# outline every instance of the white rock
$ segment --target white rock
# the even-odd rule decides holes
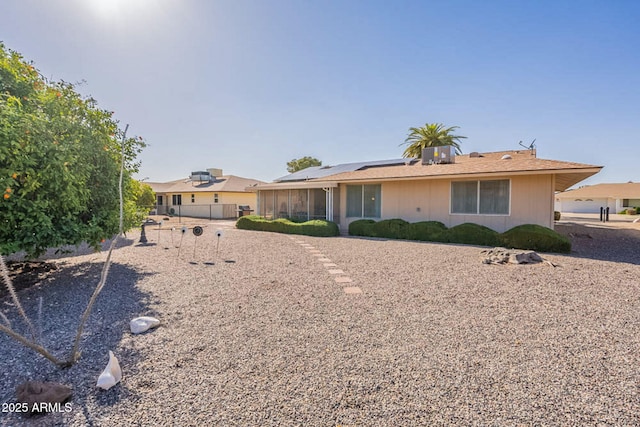
[[[135,318],[130,321],[130,328],[132,333],[137,334],[144,332],[159,325],[160,321],[153,317],[144,316]]]
[[[100,375],[97,382],[97,386],[105,390],[109,389],[119,382],[122,378],[122,372],[119,363],[117,359],[114,355],[112,351],[109,351],[109,361],[104,371]]]

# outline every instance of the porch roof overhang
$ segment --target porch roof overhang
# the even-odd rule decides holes
[[[473,179],[516,176],[529,175],[555,175],[555,186],[554,191],[564,191],[568,188],[599,172],[601,167],[572,170],[563,169],[553,170],[512,171],[508,172],[501,171],[476,173],[470,173],[448,174],[425,176],[412,176],[408,177],[404,176],[377,178],[364,177],[341,180],[340,182],[344,184],[355,183],[369,183],[391,181],[441,180],[444,179],[450,180]]]
[[[338,183],[333,181],[300,181],[298,182],[288,182],[270,183],[262,184],[255,186],[247,187],[246,190],[248,191],[255,192],[263,190],[277,190],[300,189],[311,189],[334,188],[338,187]]]

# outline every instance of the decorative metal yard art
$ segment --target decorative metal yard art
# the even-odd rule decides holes
[[[214,235],[215,235],[217,239],[216,246],[216,251],[215,256],[213,261],[204,262],[205,265],[214,265],[217,261],[218,255],[218,251],[220,239],[222,237],[223,233],[221,229],[217,229],[215,233]]]
[[[204,230],[203,229],[201,226],[195,226],[192,230],[193,233],[195,237],[194,246],[194,253],[193,255],[194,261],[195,263],[196,251],[197,241],[198,239],[197,238],[202,235]]]
[[[180,242],[178,248],[179,248],[178,255],[178,259],[180,256],[181,247],[184,236],[187,231],[187,227],[186,226],[182,226],[181,231],[181,235]]]
[[[173,232],[175,231],[175,227],[171,227],[171,245],[172,247],[176,247],[174,243],[174,241]]]
[[[218,257],[218,253],[220,240],[223,235],[223,231],[221,229],[217,229],[219,230],[216,230],[215,234],[217,238],[216,246],[216,250],[215,261],[217,261]]]
[[[157,242],[158,248],[160,245],[160,234],[161,228],[164,222],[163,220],[162,220],[158,222],[157,237]]]

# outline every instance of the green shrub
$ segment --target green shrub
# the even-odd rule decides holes
[[[372,233],[372,237],[394,238],[397,239],[406,239],[406,232],[409,225],[407,221],[400,219],[389,219],[376,222],[371,226]]]
[[[423,221],[409,224],[406,234],[406,239],[423,241],[442,242],[446,242],[447,238],[446,234],[447,228],[444,224],[438,221]]]
[[[477,245],[488,246],[495,246],[499,245],[501,241],[499,233],[485,226],[472,223],[465,223],[452,227],[445,232],[449,243],[457,243]]]
[[[339,236],[339,229],[336,223],[323,220],[314,220],[298,223],[283,218],[274,220],[268,220],[256,215],[245,216],[240,217],[236,223],[236,227],[240,229],[275,232],[289,234],[297,234],[321,237]]]
[[[637,213],[637,209],[635,208],[631,208],[627,209],[626,213],[629,215],[636,215]]]
[[[571,243],[566,237],[548,228],[532,224],[525,224],[513,228],[502,234],[502,243],[504,247],[513,248],[526,249],[544,252],[569,253],[571,250]]]
[[[384,220],[379,222],[367,219],[353,221],[349,226],[349,234],[356,236],[382,237],[437,242],[467,244],[486,246],[505,246],[510,248],[527,249],[545,252],[569,253],[571,249],[571,243],[567,238],[548,228],[537,225],[529,224],[517,226],[502,234],[484,226],[472,223],[466,223],[455,226],[449,229],[442,223],[437,221],[427,221],[412,223],[399,219]]]
[[[554,211],[554,219],[555,221],[559,221],[561,218],[561,213],[558,211]]]
[[[357,220],[350,223],[349,226],[348,231],[350,235],[359,236],[366,236],[371,237],[373,236],[372,227],[376,222],[374,220],[366,219]]]

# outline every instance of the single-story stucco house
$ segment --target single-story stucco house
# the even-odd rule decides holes
[[[246,189],[250,187],[264,182],[262,181],[230,175],[223,175],[222,170],[212,168],[205,171],[192,172],[189,178],[162,183],[154,182],[147,182],[156,194],[156,211],[160,216],[168,214],[201,218],[219,219],[226,218],[237,218],[240,206],[249,206],[251,210],[255,210],[257,203],[256,193]]]
[[[554,195],[599,172],[600,166],[537,158],[535,149],[458,155],[451,149],[446,158],[438,157],[438,148],[442,151],[443,146],[424,150],[422,159],[402,159],[313,167],[285,176],[267,184],[259,184],[247,189],[258,192],[257,214],[267,218],[284,217],[306,219],[322,218],[337,222],[342,232],[346,232],[351,221],[367,218],[376,220],[398,218],[411,222],[436,220],[449,227],[468,222],[480,224],[501,232],[522,224],[536,224],[550,228],[554,226]]]
[[[599,213],[601,208],[609,208],[612,213],[617,213],[629,208],[636,207],[640,207],[640,183],[629,182],[627,183],[606,183],[586,186],[576,189],[560,192],[555,195],[555,209],[561,212],[576,213]]]

